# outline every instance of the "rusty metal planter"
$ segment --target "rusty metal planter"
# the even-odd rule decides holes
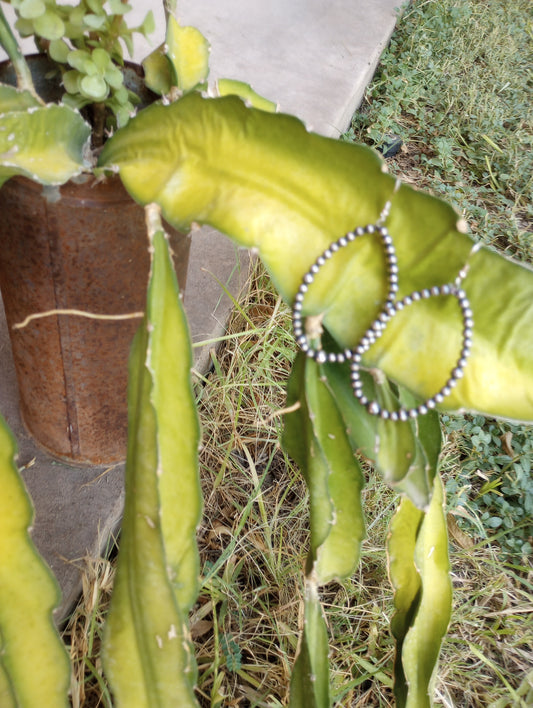
[[[129,197],[117,176],[100,182],[91,175],[86,175],[59,188],[45,188],[24,178],[12,178],[0,190],[0,284],[12,346],[19,389],[21,414],[25,425],[36,441],[55,456],[74,462],[99,464],[116,462],[125,458],[127,433],[127,359],[132,338],[140,319],[120,321],[95,320],[73,315],[58,315],[34,320],[21,330],[12,327],[30,315],[56,309],[72,309],[104,315],[126,314],[144,310],[149,265],[144,210]],[[180,288],[184,289],[191,241],[183,234],[171,231],[171,241]]]
[[[80,462],[105,463],[125,458],[127,426],[126,392],[128,350],[139,320],[107,321],[69,315],[61,315],[34,320],[21,330],[12,327],[30,315],[56,309],[73,309],[100,314],[126,314],[143,310],[149,267],[143,209],[130,199],[117,177],[97,184],[92,176],[80,184],[70,183],[52,192],[22,177],[9,180],[0,191],[0,283],[11,340],[19,388],[21,414],[27,428],[37,441],[56,456]],[[172,240],[178,279],[183,289],[188,263],[189,238],[174,233]]]

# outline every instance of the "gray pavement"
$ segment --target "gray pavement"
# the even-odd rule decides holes
[[[272,0],[178,0],[178,15],[181,23],[197,25],[212,45],[210,82],[222,77],[246,80],[261,94],[278,102],[281,111],[296,115],[315,131],[334,138],[346,130],[395,25],[398,0]],[[64,598],[56,614],[59,621],[69,611],[81,588],[81,575],[86,558],[98,556],[119,527],[123,504],[123,464],[107,468],[69,466],[51,459],[35,445],[22,426],[17,409],[17,390],[4,316],[0,310],[0,409],[14,430],[19,442],[19,462],[36,509],[33,538],[58,578]],[[195,343],[211,341],[223,334],[231,304],[219,283],[225,283],[231,292],[238,293],[247,280],[248,255],[237,251],[225,237],[207,227],[194,234],[185,303]],[[196,367],[204,372],[208,366],[210,344],[196,348]],[[137,0],[133,15],[140,19],[152,4],[150,0]],[[135,58],[140,59],[151,49],[146,42],[137,42]],[[163,40],[161,31],[152,38],[154,47]],[[157,4],[156,18],[161,28],[162,11]]]

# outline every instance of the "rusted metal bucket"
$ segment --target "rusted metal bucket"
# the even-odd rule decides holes
[[[21,415],[27,428],[37,441],[55,456],[83,463],[111,463],[125,458],[127,431],[127,363],[130,344],[140,320],[113,321],[95,320],[73,315],[61,315],[34,320],[21,330],[12,327],[30,315],[56,309],[72,309],[104,315],[133,313],[144,310],[149,266],[144,210],[132,201],[117,177],[98,184],[91,175],[84,183],[72,183],[51,191],[23,178],[10,179],[0,191],[0,283],[10,334],[19,387]],[[174,232],[171,241],[180,288],[185,286],[190,241],[188,237]]]
[[[118,321],[95,320],[73,315],[59,315],[34,320],[21,330],[12,328],[30,315],[57,309],[72,309],[103,315],[127,314],[144,310],[149,268],[148,244],[143,209],[130,198],[117,176],[101,182],[87,175],[58,188],[44,188],[24,178],[12,178],[0,190],[0,283],[10,334],[19,388],[21,414],[26,427],[38,443],[55,456],[74,462],[100,464],[116,462],[125,459],[127,434],[127,363],[131,341],[141,319]],[[189,256],[190,238],[169,229],[179,286],[184,291]]]

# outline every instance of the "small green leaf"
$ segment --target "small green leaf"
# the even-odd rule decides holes
[[[123,75],[120,69],[114,64],[110,64],[105,72],[104,77],[109,86],[115,89],[119,89],[123,87],[124,79]]]
[[[19,17],[15,23],[15,28],[22,37],[32,36],[34,33],[34,29],[33,20],[26,20]]]
[[[61,63],[67,63],[69,54],[71,49],[67,43],[62,39],[57,39],[50,42],[48,51],[51,58],[55,61]]]
[[[103,74],[112,66],[112,62],[108,52],[101,48],[95,48],[92,52],[90,56],[91,60],[96,66],[100,73]],[[119,72],[121,71],[116,67]]]
[[[108,0],[108,1],[112,14],[117,15],[123,15],[131,11],[132,9],[131,5],[121,0]]]
[[[128,52],[131,57],[134,52],[134,47],[133,42],[132,35],[131,31],[128,31],[124,28],[121,34],[121,39],[126,47]],[[118,40],[113,47],[113,51],[112,53],[113,57],[116,61],[120,61],[123,57],[122,47]],[[126,26],[123,20],[122,27]]]
[[[45,13],[46,6],[42,0],[23,0],[19,7],[18,11],[21,17],[25,19],[35,19],[39,17]]]
[[[75,94],[79,93],[80,89],[80,82],[83,74],[76,70],[71,70],[63,73],[62,79],[63,85],[66,91],[70,94]]]
[[[113,112],[116,117],[118,127],[121,127],[127,124],[131,116],[134,112],[134,108],[132,104],[128,101],[122,105],[120,105],[112,100],[110,106]]]
[[[99,76],[84,76],[80,81],[80,91],[82,95],[96,101],[103,101],[109,93],[109,88],[104,78]]]
[[[83,25],[91,30],[100,30],[108,21],[106,16],[104,15],[86,14],[83,19]]]
[[[64,35],[65,27],[63,22],[60,17],[50,10],[47,10],[46,12],[35,19],[33,24],[36,34],[48,40],[55,40],[59,39]]]
[[[104,2],[100,0],[86,0],[86,4],[93,13],[97,14],[101,14],[104,10],[103,6]]]
[[[139,32],[145,36],[145,37],[153,33],[156,29],[156,25],[154,15],[151,9],[146,15],[142,23],[139,28]]]
[[[98,74],[98,69],[96,65],[93,61],[90,53],[84,50],[73,50],[68,53],[67,60],[69,65],[83,74],[91,76]]]
[[[65,23],[66,27],[64,37],[71,39],[76,39],[82,37],[86,29],[84,25],[84,19],[86,10],[84,7],[75,6],[72,9]]]

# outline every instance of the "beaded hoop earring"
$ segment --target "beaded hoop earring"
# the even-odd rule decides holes
[[[385,420],[403,421],[425,414],[445,399],[463,376],[466,363],[471,351],[473,323],[472,312],[465,291],[456,284],[441,285],[419,291],[415,291],[387,308],[385,313],[379,316],[374,324],[372,336],[365,335],[359,343],[351,360],[351,381],[354,394],[361,404],[365,406],[370,414],[378,416]],[[397,410],[392,411],[381,407],[377,401],[370,401],[363,393],[363,384],[360,377],[360,368],[362,356],[383,333],[387,323],[400,311],[417,301],[439,296],[451,296],[457,299],[463,317],[463,341],[459,357],[448,379],[444,385],[438,392],[416,407],[410,408],[401,407]]]
[[[454,283],[424,289],[420,291],[416,291],[395,302],[395,297],[398,291],[398,269],[395,248],[391,237],[386,228],[380,225],[369,225],[356,229],[339,238],[318,257],[304,277],[295,297],[292,313],[294,334],[298,344],[307,357],[314,359],[319,363],[336,363],[351,362],[351,382],[354,395],[361,404],[365,406],[368,412],[385,420],[405,421],[427,413],[446,398],[462,377],[471,350],[473,329],[473,314],[466,293],[459,285],[466,274],[466,270],[462,271]],[[451,296],[457,299],[463,318],[462,345],[459,357],[444,386],[435,394],[416,407],[391,410],[382,408],[377,401],[370,400],[363,394],[363,385],[360,375],[362,357],[382,335],[387,325],[396,314],[416,301],[425,300],[440,296]],[[384,247],[387,269],[388,293],[381,311],[362,337],[354,349],[347,349],[340,353],[328,352],[320,348],[316,349],[312,347],[305,332],[302,314],[304,298],[320,269],[335,253],[362,235],[376,233],[380,236]]]
[[[382,312],[393,305],[398,289],[398,269],[395,248],[391,237],[385,227],[372,224],[364,227],[359,227],[343,236],[333,243],[318,257],[304,277],[295,297],[292,312],[293,331],[297,342],[304,353],[310,358],[314,359],[320,363],[340,363],[352,359],[354,351],[347,349],[341,353],[327,352],[322,349],[314,349],[311,345],[305,332],[302,316],[303,301],[308,290],[320,269],[337,252],[363,235],[376,233],[381,239],[385,254],[387,270],[388,290]]]

